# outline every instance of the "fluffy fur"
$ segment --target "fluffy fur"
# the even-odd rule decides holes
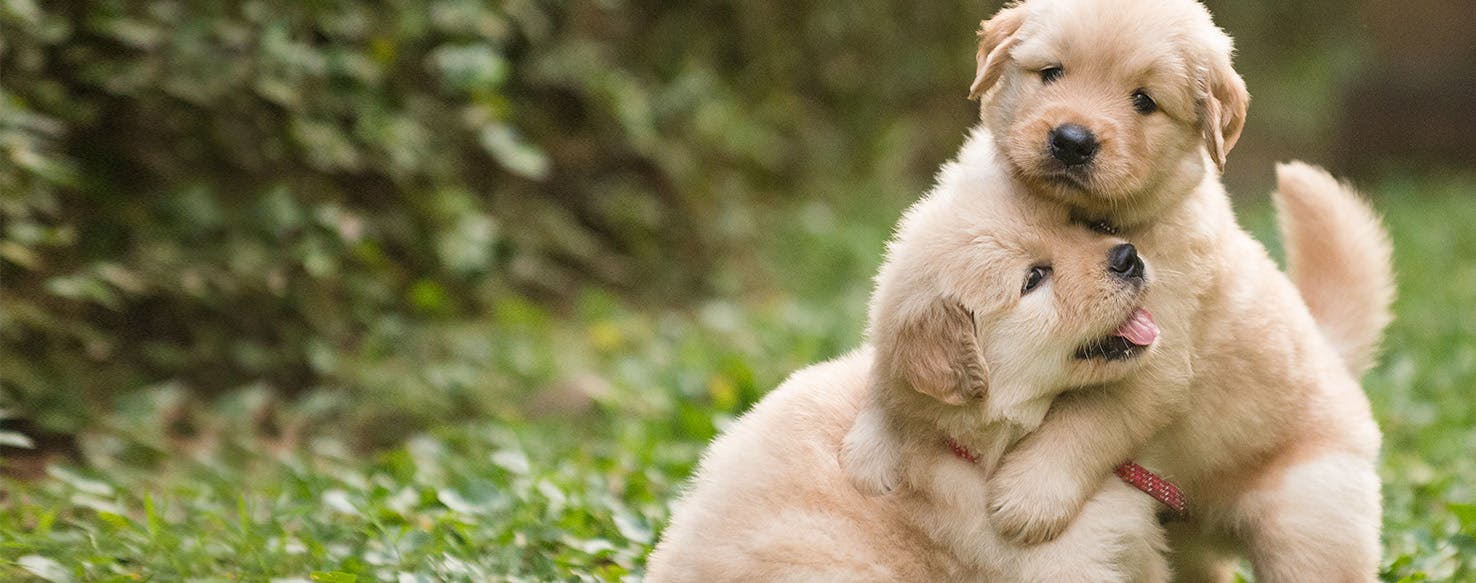
[[[1389,309],[1395,294],[1390,242],[1378,219],[1366,205],[1346,203],[1347,188],[1341,187],[1332,176],[1317,168],[1300,162],[1291,162],[1277,166],[1278,188],[1273,197],[1287,254],[1287,271],[1327,339],[1332,343],[1355,376],[1359,376],[1373,365],[1383,331],[1394,318]]]
[[[1185,581],[1230,581],[1234,556],[1249,556],[1258,581],[1371,581],[1377,573],[1381,503],[1375,465],[1380,436],[1356,377],[1368,367],[1385,325],[1392,293],[1387,237],[1373,213],[1356,195],[1319,170],[1298,163],[1279,167],[1279,206],[1297,290],[1257,242],[1237,225],[1217,172],[1243,128],[1249,96],[1231,65],[1231,43],[1202,6],[1189,0],[1031,0],[1008,7],[983,24],[974,94],[981,97],[983,123],[995,136],[1000,163],[1038,199],[1059,203],[1081,222],[1115,230],[1154,260],[1158,276],[1147,304],[1164,328],[1161,353],[1124,381],[1063,394],[1042,425],[1013,448],[991,478],[993,524],[1014,541],[1047,541],[1061,533],[1115,464],[1132,457],[1176,481],[1188,494],[1192,519],[1169,527],[1174,572]],[[1101,141],[1091,163],[1069,167],[1052,158],[1046,135],[1064,122],[1085,126]],[[1157,105],[1146,113],[1135,106],[1140,91]],[[1058,66],[1060,75],[1041,73]]]
[[[982,131],[941,174],[937,187],[907,213],[891,245],[872,300],[870,347],[797,373],[741,418],[710,447],[648,564],[651,581],[1164,581],[1168,576],[1155,500],[1110,476],[1099,476],[1077,519],[1052,543],[1024,547],[1002,539],[988,523],[989,476],[1006,447],[1040,424],[1053,399],[1068,387],[1110,382],[1131,374],[1155,357],[1153,351],[1122,361],[1075,358],[1078,347],[1114,332],[1153,292],[1145,280],[1110,272],[1108,252],[1123,241],[1071,225],[1063,206],[1027,197],[1003,171]],[[1022,286],[1032,268],[1045,264],[1054,270],[1028,293]],[[958,458],[945,444],[951,437],[980,456],[976,464]]]

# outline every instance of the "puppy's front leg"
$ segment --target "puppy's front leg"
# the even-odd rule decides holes
[[[1064,395],[1055,402],[1040,427],[1016,444],[990,478],[989,487],[991,521],[998,534],[1021,543],[1035,544],[1053,540],[1067,528],[1087,500],[1112,473],[1114,467],[1130,457],[1159,429],[1169,421],[1173,401],[1166,400],[1164,387],[1156,383],[1128,382]]]

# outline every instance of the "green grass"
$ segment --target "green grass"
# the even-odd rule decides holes
[[[870,275],[902,200],[861,198],[838,204],[814,203],[773,212],[774,232],[764,247],[724,276],[745,293],[684,308],[634,307],[592,291],[562,316],[510,297],[485,321],[448,325],[434,335],[395,338],[406,362],[379,371],[388,387],[369,401],[327,389],[281,404],[248,387],[217,402],[185,407],[177,390],[164,385],[134,394],[82,441],[82,461],[31,482],[6,481],[0,505],[0,580],[102,581],[173,580],[607,580],[640,576],[644,557],[668,517],[668,508],[708,439],[794,369],[838,354],[859,342]],[[1386,504],[1384,578],[1389,581],[1476,579],[1476,351],[1476,200],[1471,183],[1386,182],[1376,193],[1396,240],[1401,295],[1384,362],[1365,382],[1386,436],[1382,471]],[[401,438],[392,431],[393,411],[467,385],[453,406],[470,408],[480,420],[456,422]],[[377,416],[386,418],[380,437],[395,444],[374,454],[355,453],[364,436],[338,430]],[[1261,197],[1242,203],[1245,221],[1258,234],[1267,235],[1272,220]],[[169,429],[183,415],[195,428],[184,438]],[[466,366],[468,353],[485,365]]]

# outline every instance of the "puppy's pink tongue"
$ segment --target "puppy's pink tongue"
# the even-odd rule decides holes
[[[1147,346],[1153,343],[1159,334],[1159,329],[1153,319],[1151,313],[1145,309],[1139,308],[1130,318],[1115,331],[1115,335],[1123,337],[1133,344],[1139,346]]]

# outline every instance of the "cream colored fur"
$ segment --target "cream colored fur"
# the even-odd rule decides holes
[[[1125,381],[1062,394],[1041,425],[1012,448],[990,480],[993,522],[1008,538],[1032,542],[1052,539],[1067,527],[1115,464],[1131,457],[1174,480],[1188,495],[1191,519],[1169,527],[1172,562],[1181,581],[1228,581],[1235,556],[1249,557],[1258,581],[1372,581],[1377,574],[1381,512],[1376,465],[1380,435],[1356,377],[1368,367],[1386,323],[1392,293],[1387,236],[1366,204],[1322,172],[1300,164],[1279,167],[1278,205],[1298,291],[1255,240],[1238,226],[1217,174],[1242,129],[1249,97],[1230,63],[1231,43],[1200,5],[1189,0],[1031,0],[1002,9],[982,29],[978,74],[971,93],[982,97],[981,113],[1007,171],[1037,199],[1060,204],[1083,223],[1110,225],[1154,262],[1156,277],[1147,305],[1164,327],[1159,353]],[[1050,158],[1046,133],[1063,123],[1081,124],[1102,142],[1091,164],[1067,170]],[[1145,114],[1134,109],[1133,93],[1140,90],[1153,97],[1158,109]],[[1060,66],[1061,77],[1047,83],[1040,70]]]
[[[1321,169],[1299,162],[1291,162],[1277,166],[1278,188],[1274,196],[1287,256],[1287,271],[1327,339],[1332,343],[1356,377],[1373,365],[1383,331],[1392,320],[1391,307],[1395,291],[1392,273],[1392,248],[1377,216],[1366,205],[1348,203],[1350,189],[1340,186],[1333,177]]]
[[[1039,424],[1054,397],[1069,387],[1113,381],[1136,372],[1156,358],[1156,349],[1125,363],[1074,359],[1076,347],[1110,333],[1158,290],[1108,273],[1108,251],[1123,241],[1071,225],[1063,206],[1029,198],[1004,172],[986,132],[980,132],[941,173],[936,189],[907,212],[879,274],[871,312],[870,347],[797,373],[726,430],[708,450],[649,562],[650,581],[1165,581],[1168,574],[1155,500],[1112,477],[1099,475],[1074,522],[1052,543],[1024,547],[1002,539],[989,524],[989,476],[1005,448]],[[1037,265],[1051,265],[1054,271],[1029,293],[1021,290],[1028,273]],[[944,445],[951,437],[981,456],[977,464],[958,458]]]

